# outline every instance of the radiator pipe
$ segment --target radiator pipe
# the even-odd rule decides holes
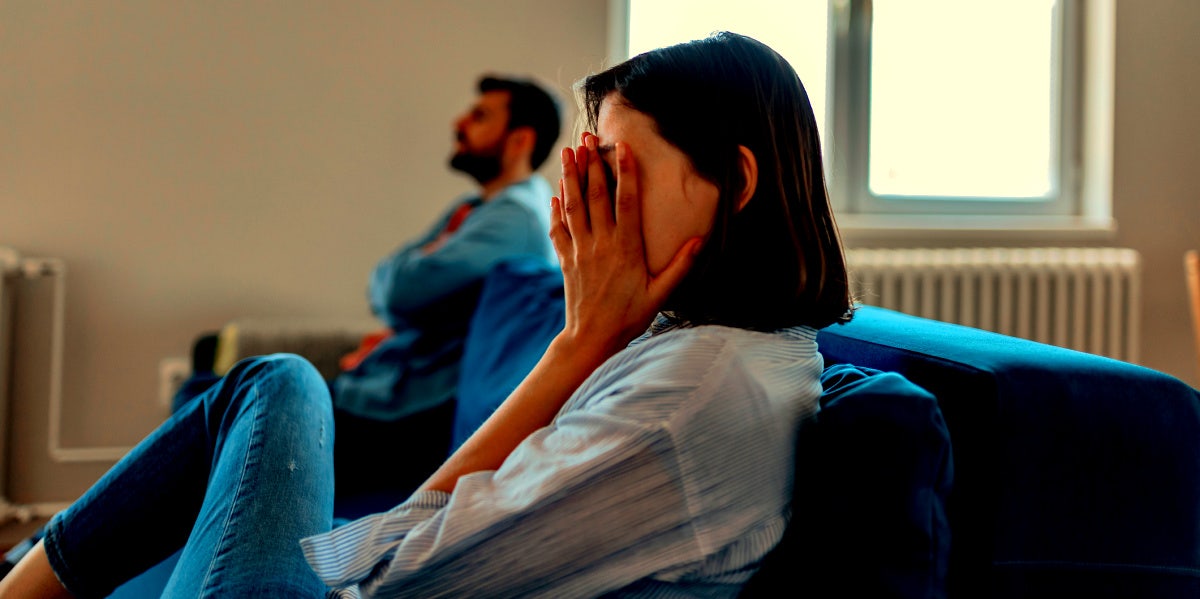
[[[61,437],[63,361],[65,350],[65,327],[66,265],[61,259],[51,258],[23,259],[24,274],[27,278],[52,277],[54,281],[50,361],[48,437],[48,453],[55,462],[64,463],[119,461],[132,447],[100,447],[66,448],[62,446]]]
[[[52,277],[54,281],[52,314],[48,400],[49,408],[47,446],[49,457],[56,463],[115,462],[122,458],[131,448],[127,447],[91,447],[69,448],[63,447],[61,437],[63,361],[65,345],[65,289],[66,267],[62,260],[54,258],[24,258],[15,269],[11,263],[5,272],[29,279]],[[70,502],[41,502],[25,504],[12,503],[4,491],[0,496],[0,525],[9,521],[28,522],[35,518],[48,518],[68,506]]]

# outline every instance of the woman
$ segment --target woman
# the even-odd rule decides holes
[[[723,32],[707,39],[653,51],[585,79],[580,88],[589,127],[577,149],[563,149],[560,195],[552,199],[552,240],[563,267],[567,324],[522,384],[457,452],[404,504],[329,532],[332,488],[329,409],[320,379],[299,359],[281,356],[246,361],[192,408],[166,422],[77,502],[48,525],[46,538],[3,582],[0,590],[33,589],[46,596],[101,595],[186,541],[184,554],[167,590],[185,596],[320,596],[328,587],[350,596],[563,596],[734,595],[781,536],[788,518],[795,424],[816,405],[822,363],[815,344],[815,329],[848,317],[850,308],[844,263],[824,184],[815,118],[797,74],[773,50],[749,38]],[[150,549],[123,547],[130,526]],[[119,554],[120,566],[102,558]]]

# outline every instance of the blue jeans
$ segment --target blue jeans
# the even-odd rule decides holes
[[[44,545],[53,570],[69,591],[79,597],[104,597],[119,585],[183,547],[182,557],[168,584],[164,597],[322,597],[327,589],[305,563],[298,540],[331,529],[334,483],[332,454],[334,427],[328,387],[313,367],[301,358],[287,354],[243,360],[222,381],[182,408],[131,451],[77,501],[47,523]]]

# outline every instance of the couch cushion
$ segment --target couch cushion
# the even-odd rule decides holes
[[[802,425],[797,440],[797,459],[792,520],[781,544],[771,553],[742,596],[778,596],[778,589],[793,589],[798,596],[943,598],[950,539],[944,506],[953,471],[949,437],[934,396],[899,375],[842,364],[827,368],[821,377],[824,389],[816,415]]]
[[[560,268],[540,258],[531,256],[501,262],[489,273],[484,282],[478,306],[473,314],[465,344],[460,373],[452,450],[461,445],[516,387],[542,356],[551,341],[564,325],[565,308]]]
[[[828,363],[845,362],[901,373],[937,396],[954,444],[955,482],[947,507],[953,535],[948,586],[951,596],[969,596],[984,588],[1004,596],[1200,596],[1200,393],[1173,377],[1135,365],[975,329],[909,316],[878,308],[863,307],[849,324],[822,329],[817,341]]]

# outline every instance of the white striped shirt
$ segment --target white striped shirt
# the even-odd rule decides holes
[[[719,326],[685,327],[660,317],[648,332],[597,369],[569,399],[551,424],[522,441],[498,470],[477,472],[459,478],[454,493],[420,492],[393,509],[301,541],[308,562],[337,597],[596,597],[734,596],[781,537],[788,518],[793,466],[794,436],[799,419],[815,410],[822,364],[812,328],[798,327],[769,334]]]

